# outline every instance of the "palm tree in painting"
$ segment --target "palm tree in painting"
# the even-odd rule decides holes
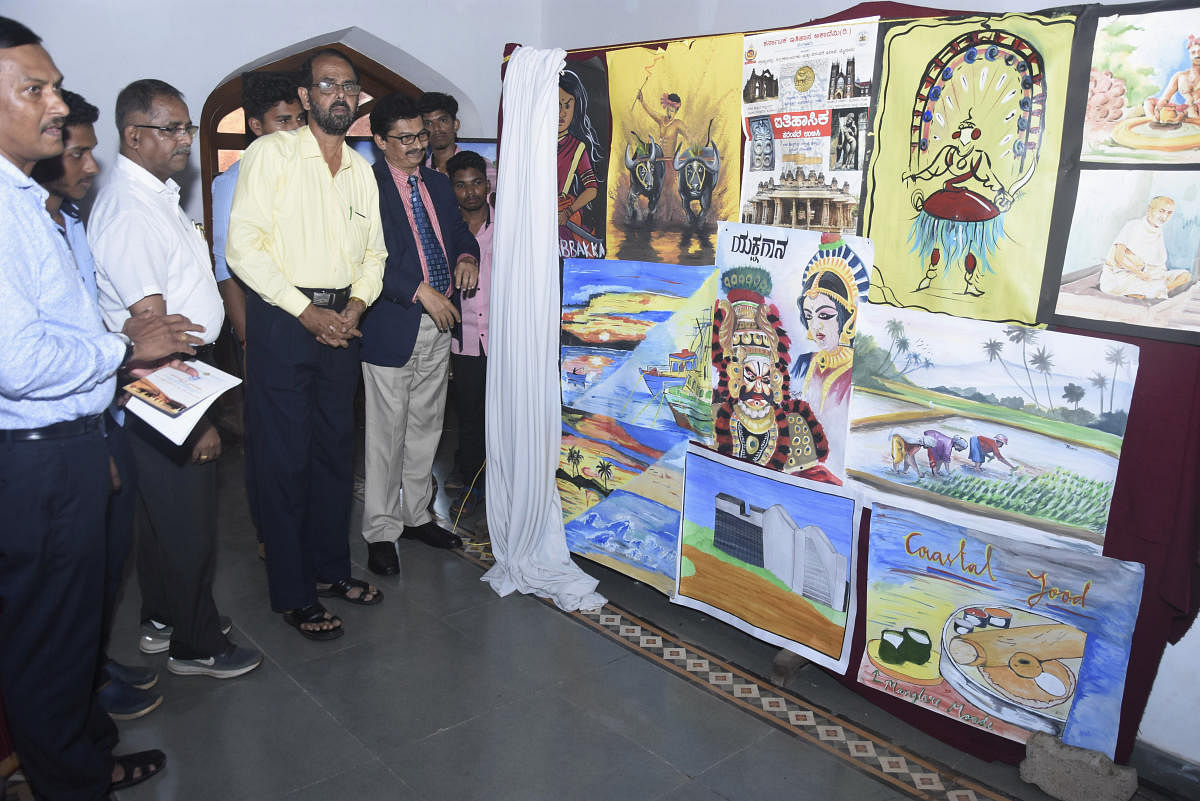
[[[887,321],[885,325],[885,329],[891,341],[883,359],[879,364],[875,371],[878,375],[885,365],[891,363],[893,352],[898,340],[902,339],[905,335],[904,324],[899,320],[894,318]]]
[[[608,490],[608,482],[612,475],[613,467],[611,463],[602,459],[597,462],[596,469],[597,474],[602,478],[606,494]]]
[[[1029,388],[1036,406],[1040,409],[1041,405],[1037,398],[1036,390],[1033,381],[1027,354],[1027,347],[1036,344],[1037,331],[1021,326],[1012,325],[1005,328],[1005,334],[1009,341],[1021,345],[1021,357],[1026,371]]]
[[[1034,356],[1030,359],[1030,363],[1038,372],[1042,373],[1044,379],[1048,402],[1049,410],[1053,412],[1052,394],[1049,386],[1048,377],[1053,370],[1052,353],[1048,351],[1046,347],[1043,346],[1038,348]]]
[[[1099,389],[1099,396],[1098,415],[1104,414],[1104,392],[1108,385],[1108,380],[1106,376],[1097,371],[1095,371],[1088,381],[1095,387]]]
[[[1065,385],[1062,397],[1068,402],[1074,404],[1075,411],[1078,411],[1080,402],[1086,394],[1086,390],[1082,387],[1072,382]]]
[[[1109,399],[1109,412],[1113,412],[1113,404],[1117,382],[1117,372],[1119,368],[1127,364],[1126,354],[1124,348],[1120,346],[1114,346],[1106,349],[1105,361],[1113,365],[1113,374]]]
[[[991,339],[983,343],[983,348],[988,357],[989,363],[998,360],[1008,377],[1021,393],[1027,396],[1030,396],[1036,405],[1037,400],[1035,396],[1031,396],[1027,389],[1023,387],[1009,369],[1006,363],[1002,357],[1004,343],[995,339]]]
[[[576,478],[579,474],[579,466],[582,461],[583,456],[578,447],[571,447],[567,453],[566,460],[574,469]]]

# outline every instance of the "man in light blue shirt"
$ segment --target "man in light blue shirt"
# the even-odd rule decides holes
[[[197,340],[186,332],[199,328],[180,316],[150,315],[131,319],[120,334],[107,333],[63,237],[57,231],[45,208],[46,191],[29,176],[35,163],[63,152],[62,127],[68,110],[60,95],[61,75],[36,35],[19,23],[0,16],[0,308],[0,440],[0,508],[5,511],[0,533],[0,682],[10,732],[24,772],[39,798],[95,799],[154,774],[165,761],[161,751],[150,751],[113,758],[116,730],[96,702],[93,687],[99,653],[105,571],[104,514],[109,492],[109,461],[100,416],[114,396],[117,370],[134,362],[151,362],[178,352],[191,352]]]

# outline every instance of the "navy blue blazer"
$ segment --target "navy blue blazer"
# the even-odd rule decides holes
[[[387,252],[381,295],[364,316],[359,327],[362,333],[361,360],[378,366],[403,367],[411,357],[424,307],[413,299],[419,285],[424,280],[417,241],[414,236],[398,189],[385,159],[380,156],[373,166],[379,190],[381,216]],[[433,215],[446,248],[451,275],[459,258],[467,253],[479,259],[479,246],[462,217],[449,179],[441,173],[422,166],[418,169],[434,206]],[[457,290],[453,298],[458,303]]]

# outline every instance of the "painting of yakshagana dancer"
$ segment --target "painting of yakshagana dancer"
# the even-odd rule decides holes
[[[754,270],[765,271],[767,277],[758,287],[770,289],[764,299],[767,310],[778,318],[781,345],[786,341],[786,368],[789,396],[804,402],[820,424],[828,452],[822,466],[838,478],[845,478],[844,463],[854,351],[853,346],[860,306],[866,302],[873,251],[870,240],[834,233],[725,222],[719,226],[717,263],[721,269],[747,267],[753,270],[747,274],[731,273],[728,287],[722,284],[722,297],[735,309],[734,298],[744,297]]]
[[[1045,538],[1004,536],[985,530],[964,527],[877,502],[871,512],[865,616],[866,647],[858,670],[859,681],[866,686],[960,722],[964,726],[1023,743],[1033,731],[1049,733],[1065,743],[1114,756],[1129,653],[1143,586],[1144,566],[1117,560]]]
[[[1056,185],[1074,20],[1072,16],[1041,17],[1017,14],[992,18],[902,23],[890,29],[884,38],[880,102],[875,120],[875,147],[868,170],[862,232],[873,240],[879,254],[871,280],[871,301],[997,321],[1035,322]]]
[[[847,476],[882,489],[934,503],[961,516],[980,515],[1020,526],[1032,526],[1090,543],[1103,543],[1127,417],[1138,366],[1138,348],[1109,340],[867,304],[860,312],[846,460]]]
[[[622,572],[668,594],[674,591],[679,514],[682,507],[684,455],[688,440],[712,441],[710,347],[711,310],[716,296],[715,268],[602,260],[569,259],[564,262],[561,349],[562,436],[556,482],[561,497],[568,547],[575,553]]]
[[[1193,173],[1161,170],[1082,170],[1080,184],[1062,269],[1055,312],[1072,325],[1122,331],[1138,335],[1200,343],[1200,289],[1196,279],[1200,272],[1200,182]]]
[[[607,54],[612,131],[607,188],[607,255],[611,258],[684,264],[713,264],[717,221],[737,218],[740,183],[738,164],[741,141],[741,83],[739,79],[742,36],[727,35],[668,42],[664,45],[610,50]]]
[[[1082,160],[1107,162],[1200,163],[1200,8],[1189,8],[1143,14],[1103,16],[1098,22],[1093,51],[1081,155]]]
[[[857,574],[855,550],[859,510],[855,496],[844,490],[752,466],[691,444],[687,455],[677,591],[673,601],[705,612],[760,639],[799,654],[827,668],[846,673],[856,612],[854,578]]]
[[[607,76],[602,57],[596,56],[585,60],[568,62],[559,79],[558,153],[557,158],[559,218],[559,250],[561,258],[601,258],[605,257],[604,233],[606,198],[603,185],[607,179],[607,149],[609,141]]]

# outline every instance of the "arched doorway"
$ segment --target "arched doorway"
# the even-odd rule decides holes
[[[247,130],[241,106],[241,74],[248,71],[263,70],[284,71],[297,70],[310,53],[325,48],[343,51],[356,67],[363,88],[356,119],[347,138],[362,141],[370,139],[368,118],[375,98],[397,91],[416,97],[426,90],[444,91],[455,96],[459,103],[459,118],[466,125],[477,125],[479,114],[467,94],[425,64],[391,44],[359,28],[353,27],[315,37],[281,49],[246,64],[231,73],[210,93],[204,104],[199,123],[200,173],[206,235],[211,246],[212,209],[211,190],[212,179],[238,159],[246,144]]]

